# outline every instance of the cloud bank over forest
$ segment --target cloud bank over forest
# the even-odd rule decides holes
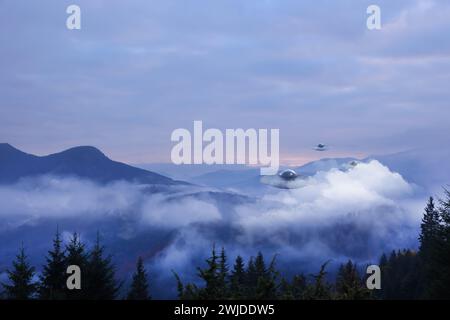
[[[232,260],[237,254],[245,256],[254,255],[258,249],[269,255],[279,254],[279,263],[287,266],[302,264],[306,270],[317,268],[318,264],[331,258],[337,262],[350,258],[363,262],[373,261],[382,253],[394,248],[413,247],[417,246],[417,234],[424,199],[417,199],[414,186],[405,181],[399,174],[391,171],[377,161],[359,164],[354,168],[346,172],[335,169],[320,171],[308,178],[305,188],[279,191],[246,201],[235,201],[235,195],[229,194],[226,201],[214,199],[214,194],[194,187],[175,187],[169,192],[149,192],[145,186],[122,182],[100,185],[87,180],[46,176],[35,179],[24,179],[14,185],[0,187],[0,217],[4,222],[0,228],[0,236],[24,228],[38,228],[44,224],[53,228],[64,221],[82,221],[84,228],[115,230],[115,234],[109,236],[107,241],[133,243],[134,238],[147,235],[147,242],[139,240],[141,249],[152,245],[152,237],[157,238],[161,233],[171,235],[157,252],[146,258],[146,263],[156,276],[156,285],[174,280],[168,270],[176,270],[189,279],[196,275],[188,273],[193,264],[199,264],[208,254],[213,244],[226,247]],[[69,222],[64,224],[64,234],[81,230],[71,229]],[[136,259],[123,252],[112,252],[127,260]],[[118,222],[111,227],[112,221]]]

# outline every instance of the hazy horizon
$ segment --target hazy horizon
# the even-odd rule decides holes
[[[94,145],[76,145],[61,149],[44,153],[33,153],[25,149],[19,147],[8,142],[0,142],[0,144],[7,144],[20,151],[37,156],[43,157],[62,152],[73,148],[84,147],[94,147],[103,153],[112,160],[122,162],[133,166],[145,168],[145,166],[158,165],[170,165],[184,167],[199,167],[224,168],[228,169],[235,168],[258,168],[262,165],[238,164],[215,164],[209,165],[204,163],[202,164],[185,164],[177,165],[170,161],[163,162],[159,161],[137,162],[136,163],[123,161],[119,159],[114,158],[100,148]],[[397,152],[382,154],[353,155],[343,154],[339,155],[335,153],[328,153],[317,152],[310,158],[303,158],[303,161],[298,161],[298,159],[290,159],[290,161],[284,161],[282,156],[280,160],[280,165],[284,167],[294,167],[304,165],[308,163],[325,159],[344,158],[355,158],[360,160],[374,156],[388,155],[401,153],[416,150],[422,148],[413,148],[405,150],[401,150]]]

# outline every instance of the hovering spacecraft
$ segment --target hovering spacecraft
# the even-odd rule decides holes
[[[354,167],[356,167],[359,163],[360,162],[353,160],[355,161],[351,161],[349,164],[349,166]]]
[[[349,161],[351,162],[346,163],[342,166],[341,171],[348,171],[353,169],[358,166],[360,162],[359,161],[353,160],[354,161]]]
[[[280,172],[276,175],[268,176],[261,176],[261,183],[269,185],[276,188],[285,189],[295,189],[300,188],[306,186],[306,181],[305,177],[298,174],[292,169],[288,169]]]
[[[319,151],[325,151],[329,148],[325,145],[320,143],[316,146],[315,146],[314,150]]]
[[[283,171],[278,174],[283,180],[288,181],[292,181],[298,178],[298,174],[293,170],[292,169],[288,169]]]

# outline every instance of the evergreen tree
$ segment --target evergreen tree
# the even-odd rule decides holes
[[[380,268],[381,268],[387,265],[388,264],[388,260],[386,255],[387,254],[383,253],[380,259],[379,264]]]
[[[237,256],[232,272],[231,271],[230,286],[231,294],[232,298],[237,299],[243,299],[245,295],[245,284],[246,286],[245,277],[245,265],[243,260],[241,256]]]
[[[33,278],[35,274],[35,269],[28,261],[23,244],[19,253],[16,257],[15,261],[13,261],[13,266],[12,270],[7,270],[9,280],[10,284],[2,284],[5,289],[7,298],[17,300],[25,300],[32,299],[37,289],[37,285],[33,282]]]
[[[190,284],[184,285],[181,281],[179,276],[174,272],[175,277],[177,281],[178,295],[180,299],[206,299],[210,300],[223,299],[273,299],[277,298],[277,286],[275,279],[277,273],[274,266],[275,258],[267,269],[264,260],[263,255],[259,252],[256,259],[250,258],[247,269],[245,271],[243,257],[237,256],[231,275],[229,275],[224,248],[218,257],[213,246],[212,255],[206,261],[207,267],[203,269],[198,267],[198,275],[205,283],[204,287],[199,288],[194,284]]]
[[[439,208],[439,212],[440,218],[444,224],[446,226],[450,225],[450,191],[444,188],[444,199],[440,199],[439,202],[440,206]]]
[[[246,270],[245,283],[245,295],[247,299],[255,299],[257,283],[258,281],[258,277],[255,265],[255,261],[254,257],[250,257],[249,261],[248,262]]]
[[[389,272],[389,261],[385,253],[384,252],[380,258],[380,259],[378,264],[380,268],[381,274],[381,290],[377,290],[374,292],[374,296],[378,299],[383,299],[385,295],[386,289],[387,280],[387,276]]]
[[[341,265],[338,272],[336,283],[336,289],[339,299],[352,300],[358,300],[365,299],[369,298],[370,294],[367,288],[364,287],[361,279],[357,270],[356,264],[353,264],[350,259],[345,265]]]
[[[136,269],[135,273],[134,273],[130,291],[127,298],[129,300],[147,300],[151,299],[149,292],[149,288],[146,270],[145,270],[142,258],[139,257],[137,262]]]
[[[305,293],[307,285],[306,277],[302,274],[294,276],[294,277],[292,281],[291,288],[292,295],[295,300],[301,300],[305,298]]]
[[[198,300],[199,298],[199,293],[200,289],[194,284],[188,284],[185,286],[182,282],[178,274],[172,270],[172,272],[176,278],[177,284],[178,298],[181,300]]]
[[[417,253],[409,250],[401,250],[403,251],[392,252],[388,260],[387,264],[381,267],[381,292],[376,294],[381,298],[389,300],[393,299],[398,300],[407,300],[420,298],[421,294],[421,286],[420,277],[421,271]]]
[[[228,287],[229,279],[227,259],[226,253],[224,248],[222,246],[222,248],[219,260],[219,271],[218,269],[219,275],[219,290],[221,291],[220,295],[223,297],[227,297],[229,294],[229,285]]]
[[[256,292],[255,298],[259,300],[276,299],[278,294],[277,291],[278,287],[276,282],[277,274],[275,267],[275,261],[276,257],[273,257],[269,267],[267,268],[264,260],[263,253],[259,252],[255,260],[255,269],[257,277],[257,283]]]
[[[177,281],[178,295],[180,299],[187,299],[216,300],[225,298],[223,288],[221,285],[221,271],[220,262],[218,262],[219,258],[216,253],[215,246],[213,246],[212,253],[210,257],[206,261],[207,267],[203,269],[198,267],[198,277],[203,280],[206,286],[199,288],[194,284],[190,284],[184,285],[178,275],[174,271],[173,273]],[[226,260],[222,259],[223,266],[226,265]],[[223,257],[225,257],[224,253]]]
[[[422,295],[424,298],[429,297],[435,286],[435,274],[438,270],[439,266],[436,260],[437,251],[439,248],[441,243],[440,239],[442,227],[440,221],[439,213],[435,206],[433,197],[430,197],[424,211],[421,226],[421,232],[419,237],[420,245],[419,249],[420,265],[420,270],[421,272],[419,276],[420,280]]]
[[[450,192],[447,190],[445,190],[445,200],[440,200],[440,214],[443,224],[443,230],[441,231],[443,240],[442,250],[441,254],[442,260],[442,269],[440,270],[443,277],[441,285],[443,289],[441,292],[442,294],[441,299],[450,299]]]
[[[88,299],[89,297],[87,293],[87,276],[88,256],[85,249],[85,245],[82,243],[78,234],[75,232],[66,247],[66,266],[74,265],[78,266],[81,271],[81,290],[73,289],[75,290],[70,290],[66,288],[66,295],[67,299],[72,299],[77,300],[84,299]]]
[[[88,258],[86,272],[87,283],[86,288],[86,294],[88,299],[97,300],[114,300],[120,287],[116,284],[115,273],[115,269],[112,263],[112,257],[109,255],[105,257],[104,254],[104,248],[100,243],[100,237],[98,233],[97,234],[96,242]]]
[[[204,269],[198,268],[199,276],[205,283],[205,287],[199,292],[199,299],[214,300],[221,299],[223,296],[223,291],[221,285],[221,278],[219,265],[218,261],[219,257],[217,255],[215,250],[215,246],[213,246],[211,257],[206,260],[207,268]]]
[[[40,277],[39,296],[40,299],[49,300],[60,300],[65,298],[66,290],[66,277],[67,279],[66,271],[67,267],[65,253],[63,249],[59,231],[57,230],[53,243],[53,249],[48,252],[48,256],[46,258],[46,264],[43,268],[42,273]]]
[[[326,280],[327,271],[325,271],[327,264],[328,266],[329,261],[328,261],[322,265],[320,270],[318,274],[312,276],[314,280],[312,284],[308,285],[307,289],[305,293],[305,298],[309,300],[330,300],[332,297],[332,292],[331,287]]]
[[[436,209],[435,206],[433,197],[430,197],[426,207],[425,212],[422,219],[421,228],[421,233],[419,237],[420,243],[420,251],[421,255],[424,259],[428,259],[432,253],[433,248],[436,244],[437,239],[440,235],[441,227],[439,213]]]
[[[267,272],[266,265],[265,263],[263,254],[260,252],[259,251],[254,261],[255,271],[256,277],[257,279],[262,278],[267,276]]]
[[[440,200],[438,209],[439,219],[441,223],[439,233],[434,242],[434,247],[430,254],[430,257],[428,261],[429,270],[427,280],[428,278],[426,289],[427,297],[435,299],[450,299],[450,192],[444,188],[445,194],[445,198]]]
[[[306,277],[302,274],[294,276],[291,282],[288,281],[284,278],[281,279],[280,284],[280,290],[279,297],[283,300],[301,300],[305,299],[305,295],[307,284]]]
[[[294,300],[293,290],[292,285],[289,283],[290,282],[283,277],[282,277],[280,281],[280,286],[279,284],[280,292],[280,299],[283,300]]]

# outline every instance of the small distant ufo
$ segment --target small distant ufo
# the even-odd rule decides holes
[[[328,149],[326,145],[320,143],[320,144],[317,145],[314,149],[314,150],[319,151],[324,151]]]
[[[351,161],[347,163],[342,166],[342,171],[348,171],[353,169],[358,166],[360,162],[355,160]]]
[[[293,170],[292,169],[288,169],[283,171],[278,174],[282,179],[288,181],[292,181],[298,178],[298,174]]]
[[[291,169],[287,169],[280,172],[276,175],[270,176],[265,176],[261,177],[261,183],[269,185],[276,188],[285,189],[297,189],[305,186],[306,182],[305,177],[301,176]]]
[[[348,164],[350,165],[348,166],[355,167],[360,163],[357,161],[352,161]]]

